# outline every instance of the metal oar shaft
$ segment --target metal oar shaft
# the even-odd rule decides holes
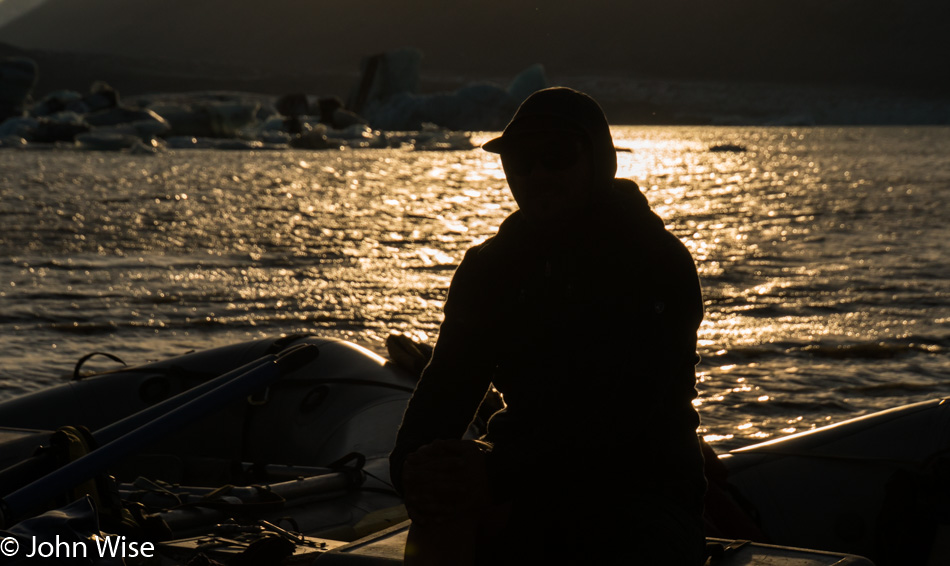
[[[276,359],[276,355],[267,355],[182,392],[161,402],[146,408],[93,432],[92,436],[97,446],[102,446],[207,392],[212,390],[233,379],[267,363],[272,363]],[[50,473],[54,464],[54,452],[43,451],[0,471],[0,497],[18,489],[37,477]]]
[[[249,394],[269,384],[286,372],[291,371],[310,359],[317,351],[316,347],[305,345],[286,351],[279,356],[253,367],[249,370],[208,391],[98,448],[3,498],[0,508],[0,522],[7,524],[40,504],[54,494],[59,493],[93,477],[118,460],[139,448],[219,408],[234,398]]]
[[[273,364],[276,357],[275,355],[268,355],[257,359],[236,369],[209,380],[156,404],[99,429],[93,432],[93,437],[100,446],[107,444],[129,432],[138,428],[143,425],[208,392],[217,389],[221,385],[267,364]]]

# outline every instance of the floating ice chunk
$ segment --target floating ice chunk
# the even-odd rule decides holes
[[[28,143],[26,139],[22,137],[14,135],[10,135],[8,136],[0,136],[0,148],[22,148],[27,147]]]
[[[260,126],[261,132],[286,132],[286,121],[284,117],[280,116],[273,116],[262,122]]]
[[[212,140],[213,149],[222,150],[246,150],[269,149],[276,149],[276,148],[266,145],[262,141],[256,140],[249,140],[233,138],[231,139],[216,139]]]
[[[23,116],[25,117],[15,117],[5,120],[0,126],[0,138],[4,138],[14,136],[27,139],[31,139],[39,127],[39,122],[36,118]]]
[[[266,144],[282,144],[286,145],[291,143],[292,137],[289,133],[278,130],[265,130],[260,133],[259,140]]]
[[[17,56],[0,59],[0,121],[12,116],[21,116],[28,103],[30,95],[37,82],[38,70],[36,62],[30,58]]]
[[[335,128],[345,128],[354,125],[368,125],[368,121],[363,117],[356,113],[342,108],[338,108],[333,111],[329,121]]]
[[[90,126],[115,126],[128,123],[150,121],[162,124],[164,128],[170,129],[167,120],[153,110],[147,109],[129,108],[121,106],[118,106],[88,114],[83,118]]]
[[[365,58],[361,65],[361,80],[350,97],[348,107],[364,116],[373,127],[391,131],[419,130],[426,121],[455,130],[494,130],[503,128],[519,103],[531,93],[547,86],[542,65],[535,65],[520,73],[506,89],[490,84],[476,84],[463,87],[455,92],[422,95],[416,94],[422,52],[414,49],[403,49]]]
[[[327,135],[346,140],[364,140],[372,138],[379,133],[374,131],[369,126],[361,124],[355,124],[346,128],[338,130],[329,130]]]
[[[255,124],[260,105],[255,103],[224,102],[208,105],[207,109],[211,122],[213,137],[232,137],[239,136],[243,130]]]
[[[78,134],[88,132],[91,128],[79,114],[69,111],[62,111],[47,117],[38,118],[39,124],[29,141],[36,141],[41,143],[72,142]]]
[[[467,150],[473,149],[474,147],[468,134],[463,132],[447,130],[430,123],[426,123],[420,132],[415,133],[415,138],[412,144],[414,150],[419,151],[444,151]]]
[[[342,140],[332,142],[328,139],[325,128],[320,130],[312,130],[301,134],[294,138],[290,142],[290,146],[294,148],[312,150],[338,149],[343,145]]]
[[[81,93],[70,90],[60,90],[48,94],[35,104],[30,112],[33,116],[40,117],[50,116],[59,112],[68,111],[80,114],[84,114],[88,112],[89,108],[84,101]]]
[[[407,93],[411,94],[417,91],[421,73],[422,52],[415,48],[403,48],[363,58],[361,62],[361,78],[349,98],[347,107],[356,112],[364,114],[367,109],[376,104],[384,103],[396,95]]]
[[[277,112],[281,115],[285,117],[304,115],[310,115],[310,103],[306,93],[291,93],[282,96],[277,99],[274,105]]]
[[[256,150],[266,149],[268,150],[285,149],[288,147],[283,144],[272,144],[257,140],[252,140],[232,138],[217,138],[186,136],[172,136],[165,140],[169,148],[174,149],[203,149],[226,150]]]
[[[542,64],[535,64],[522,71],[510,82],[507,88],[508,95],[518,104],[536,91],[546,88],[548,84],[544,68]]]
[[[142,140],[147,140],[162,136],[166,134],[170,131],[170,126],[166,121],[146,120],[141,120],[107,127],[94,128],[93,132],[110,133],[115,133],[125,135],[134,136]]]
[[[170,149],[209,149],[213,148],[213,140],[204,137],[190,136],[176,136],[167,137],[165,140]]]
[[[152,110],[166,119],[170,125],[172,135],[177,136],[232,138],[243,135],[245,131],[253,127],[257,122],[257,115],[261,105],[254,103],[225,101],[190,105],[180,104],[157,104],[151,107]]]
[[[114,151],[131,148],[137,143],[141,143],[141,139],[135,135],[112,130],[101,129],[80,134],[75,137],[75,141],[80,148],[89,150]]]
[[[374,130],[368,126],[363,124],[354,124],[346,128],[338,130],[336,129],[329,129],[325,131],[330,145],[338,145],[353,148],[381,148],[388,147],[388,139],[378,130]]]
[[[157,139],[152,139],[147,141],[137,140],[129,149],[129,153],[136,154],[154,154],[162,152],[166,150],[167,144],[161,140]]]

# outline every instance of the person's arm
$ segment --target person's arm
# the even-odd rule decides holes
[[[672,310],[671,314],[672,322],[671,337],[672,353],[674,358],[681,361],[677,366],[683,381],[683,386],[689,389],[691,395],[695,396],[695,367],[699,360],[697,352],[697,333],[704,316],[704,304],[697,269],[690,253],[681,242],[676,241],[672,264],[673,268],[671,275],[673,283],[670,287],[678,296],[676,300],[671,300]]]
[[[670,354],[688,374],[693,374],[693,369],[698,360],[696,355],[697,333],[704,316],[704,307],[701,289],[695,264],[687,248],[674,236],[668,234],[667,251],[663,253],[665,274],[660,283],[664,294],[666,330]]]
[[[402,477],[403,466],[407,456],[421,447],[436,440],[459,439],[465,433],[490,385],[493,362],[487,345],[490,331],[486,309],[490,310],[491,293],[480,284],[481,278],[473,257],[476,251],[470,251],[454,275],[444,309],[445,318],[430,362],[425,369],[404,414],[394,449],[390,456],[390,472],[393,483],[399,493],[403,492]]]

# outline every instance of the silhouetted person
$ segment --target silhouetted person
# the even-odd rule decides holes
[[[413,521],[406,556],[406,564],[529,564],[538,563],[699,565],[703,554],[702,505],[705,482],[694,407],[696,336],[704,309],[695,266],[685,246],[665,229],[634,182],[616,178],[616,154],[606,119],[594,99],[571,89],[551,88],[534,93],[521,106],[501,136],[485,144],[483,149],[500,154],[510,189],[520,209],[504,220],[496,236],[469,250],[454,275],[444,308],[444,319],[433,355],[408,406],[391,459],[391,471]],[[461,439],[492,383],[504,396],[507,408],[492,416],[486,437],[480,441]]]

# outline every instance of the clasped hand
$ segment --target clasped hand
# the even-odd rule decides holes
[[[471,440],[438,440],[421,447],[407,457],[403,467],[403,485],[407,510],[411,519],[420,525],[428,523],[443,523],[476,515],[489,504],[490,498],[483,445]]]

